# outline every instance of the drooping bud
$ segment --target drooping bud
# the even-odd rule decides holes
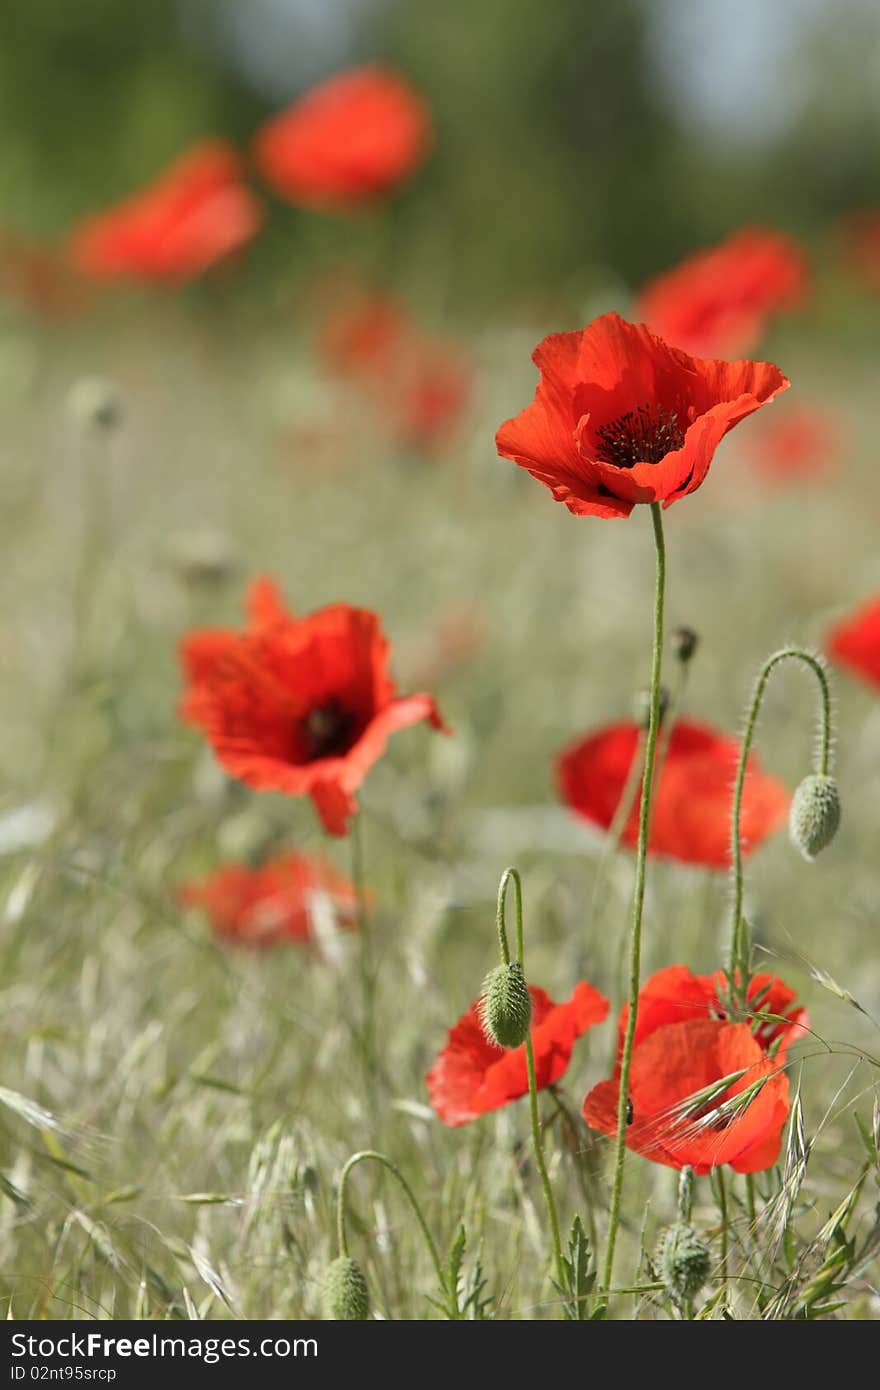
[[[688,1302],[696,1296],[705,1284],[710,1274],[711,1258],[708,1246],[690,1223],[678,1221],[666,1230],[662,1239],[657,1258],[661,1277],[671,1297],[678,1303]]]
[[[325,1320],[366,1320],[369,1314],[369,1292],[364,1274],[357,1262],[346,1256],[340,1256],[329,1267],[326,1273],[323,1291],[323,1311]]]
[[[650,722],[651,706],[651,691],[646,688],[637,694],[634,711],[636,721],[643,728],[647,730]],[[661,686],[659,693],[659,717],[661,725],[666,716],[670,703],[670,692],[665,686]]]
[[[805,778],[796,789],[791,803],[789,817],[789,831],[792,842],[809,862],[833,840],[840,824],[841,812],[838,788],[835,780],[829,776],[814,774]]]
[[[531,999],[521,965],[514,962],[507,964],[500,964],[487,975],[479,1007],[482,1024],[487,1037],[499,1047],[511,1049],[520,1046],[527,1038],[531,1016]]]
[[[680,626],[672,633],[672,643],[675,656],[682,665],[687,665],[695,654],[699,646],[700,638],[695,630],[687,626]]]
[[[120,390],[112,381],[97,377],[87,377],[76,382],[70,391],[68,399],[71,412],[82,427],[106,431],[112,430],[121,423],[123,415],[123,402]]]

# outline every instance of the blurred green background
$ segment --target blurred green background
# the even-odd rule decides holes
[[[873,0],[773,0],[615,0],[442,0],[156,0],[135,7],[120,0],[6,0],[0,13],[0,191],[3,227],[28,239],[57,239],[81,216],[132,191],[197,138],[218,133],[245,145],[259,121],[325,75],[353,63],[378,58],[399,67],[424,91],[437,121],[439,139],[433,160],[394,207],[394,247],[400,273],[437,271],[456,306],[481,305],[536,291],[588,292],[613,272],[632,285],[740,224],[758,219],[817,239],[841,211],[880,201],[880,126],[876,74],[880,10]],[[309,268],[317,239],[299,234],[309,215],[280,207],[238,285]]]

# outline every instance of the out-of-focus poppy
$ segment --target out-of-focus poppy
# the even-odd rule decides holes
[[[495,439],[498,453],[528,470],[577,516],[626,517],[637,503],[663,502],[665,506],[696,490],[704,481],[717,446],[729,430],[790,385],[777,366],[760,362],[724,362],[694,358],[662,341],[642,325],[634,325],[608,313],[580,332],[554,334],[543,340],[532,355],[541,377],[533,403],[499,429]]]
[[[751,1021],[731,1022],[726,1016],[723,1000],[724,975],[695,976],[684,966],[673,966],[650,978],[640,992],[629,1082],[630,1113],[626,1133],[627,1147],[654,1161],[678,1168],[689,1165],[699,1174],[726,1163],[742,1174],[772,1167],[779,1155],[782,1131],[789,1109],[789,1085],[784,1069],[789,1045],[804,1033],[807,1023],[805,1011],[791,1007],[795,996],[780,980],[762,975],[752,981],[748,995],[755,1013]],[[588,1125],[611,1136],[616,1133],[620,1083],[620,1045],[614,1077],[595,1086],[585,1098],[583,1113]],[[619,1040],[622,1044],[627,1014],[625,1008],[619,1022]]]
[[[803,297],[808,277],[805,256],[794,240],[772,229],[755,227],[741,230],[716,246],[696,253],[675,268],[655,278],[642,290],[637,307],[638,316],[667,342],[698,356],[731,357],[751,352],[763,336],[771,315],[797,305]]]
[[[749,442],[749,458],[754,468],[766,481],[782,484],[822,478],[834,472],[839,464],[842,450],[841,432],[836,420],[826,412],[813,407],[799,406],[774,413],[760,421]]]
[[[740,751],[738,741],[696,721],[678,720],[673,729],[653,797],[649,853],[713,869],[727,869],[730,861],[730,829],[735,775]],[[561,798],[577,813],[605,831],[611,827],[639,744],[639,725],[629,720],[597,729],[564,750],[557,763],[557,780]],[[748,855],[786,822],[790,793],[780,781],[764,771],[753,753],[749,759],[742,803],[741,832],[743,855]],[[634,847],[637,842],[640,800],[638,795],[621,837],[623,845]]]
[[[218,139],[198,144],[143,190],[115,206],[84,221],[71,235],[68,252],[74,266],[83,274],[100,281],[128,280],[180,283],[190,281],[252,240],[263,223],[262,205],[242,181],[242,163],[233,146]]]
[[[447,1042],[426,1078],[432,1106],[444,1124],[453,1127],[463,1125],[524,1096],[528,1091],[525,1045],[507,1051],[486,1038],[480,1015],[480,1001],[476,1001],[449,1032]],[[609,1002],[588,982],[579,982],[568,1001],[557,1004],[540,987],[528,986],[532,1003],[531,1035],[538,1089],[542,1089],[558,1081],[567,1069],[576,1039],[608,1016]]]
[[[848,215],[841,227],[846,262],[853,274],[872,291],[880,291],[880,209],[862,209]]]
[[[249,624],[246,631],[200,630],[189,634],[180,647],[187,686],[180,707],[181,718],[202,729],[226,771],[255,789],[310,796],[328,832],[343,835],[357,806],[355,795],[371,766],[382,756],[390,733],[424,720],[445,731],[434,698],[424,693],[399,698],[387,671],[390,649],[376,613],[344,604],[331,605],[301,619],[287,612],[275,583],[265,577],[252,583],[248,597]]]
[[[385,194],[414,173],[427,154],[432,138],[431,120],[423,100],[405,78],[381,66],[366,66],[342,73],[322,83],[262,126],[255,139],[255,158],[264,177],[284,199],[312,208],[347,209]]]
[[[338,925],[348,927],[355,925],[356,894],[354,886],[323,859],[287,853],[256,867],[238,863],[223,865],[203,881],[184,884],[180,896],[184,906],[202,908],[207,914],[217,936],[231,943],[264,946],[293,941],[303,943],[314,939],[314,923],[317,900],[324,897],[331,903]]]
[[[376,412],[381,427],[389,433],[399,448],[428,453],[444,445],[455,431],[469,403],[472,390],[472,370],[466,355],[456,344],[426,333],[413,323],[403,306],[390,296],[377,292],[356,297],[353,302],[330,315],[324,323],[318,342],[319,355],[331,371],[357,385]]]
[[[851,616],[835,625],[828,634],[826,641],[826,649],[832,660],[876,687],[880,687],[880,596],[874,596],[859,607]]]

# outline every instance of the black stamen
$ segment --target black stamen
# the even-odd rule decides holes
[[[305,762],[311,762],[326,757],[343,756],[354,743],[355,716],[336,699],[331,699],[325,705],[316,707],[300,722],[299,729],[302,740]]]
[[[684,431],[674,410],[664,410],[657,406],[643,405],[635,410],[629,411],[597,429],[596,434],[599,441],[595,458],[619,468],[628,469],[640,462],[658,463],[669,453],[681,448],[684,441]]]

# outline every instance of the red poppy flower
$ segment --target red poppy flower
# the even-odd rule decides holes
[[[765,974],[752,980],[749,991],[757,1015],[772,1014],[778,1017],[739,1023],[729,1022],[716,991],[724,985],[723,971],[713,976],[694,976],[685,966],[673,966],[654,975],[640,991],[629,1087],[632,1117],[627,1127],[627,1147],[654,1161],[678,1168],[689,1165],[699,1174],[726,1162],[741,1173],[760,1171],[776,1163],[789,1106],[788,1080],[784,1070],[787,1046],[804,1032],[807,1022],[804,1009],[791,1009],[794,995],[781,981]],[[616,1133],[621,1045],[628,1015],[625,1008],[620,1017],[618,1059],[614,1077],[595,1086],[585,1099],[583,1113],[588,1125],[611,1136]]]
[[[506,1051],[487,1039],[480,1020],[479,1001],[475,1001],[449,1032],[446,1044],[426,1078],[431,1103],[443,1123],[451,1127],[463,1125],[528,1093],[528,1080],[524,1046]],[[576,1039],[608,1016],[609,1002],[588,982],[579,982],[568,1002],[557,1004],[539,987],[529,986],[532,1003],[531,1036],[534,1054],[537,1087],[541,1090],[559,1080],[567,1068]]]
[[[210,266],[248,243],[257,233],[264,219],[260,203],[241,180],[242,163],[233,147],[222,141],[208,141],[193,148],[145,189],[112,208],[85,221],[72,235],[69,251],[74,265],[83,273],[96,279],[186,282],[202,274]]]
[[[871,684],[880,687],[880,594],[868,600],[849,618],[835,626],[829,634],[826,645],[829,656],[835,661]]]
[[[533,404],[502,426],[495,437],[498,453],[528,470],[576,515],[627,517],[635,504],[661,502],[667,506],[702,485],[719,442],[730,429],[790,385],[778,368],[767,363],[701,360],[668,345],[642,325],[631,325],[615,314],[606,314],[582,331],[550,335],[532,354],[541,376]]]
[[[740,743],[702,723],[678,719],[673,729],[653,797],[649,852],[714,869],[728,868],[730,860],[730,830],[734,783]],[[606,831],[611,827],[639,742],[639,725],[626,721],[604,727],[577,741],[560,755],[557,766],[558,787],[563,800],[578,814]],[[780,781],[764,771],[753,753],[749,758],[742,805],[741,828],[743,855],[747,855],[786,822],[790,793]],[[632,848],[637,844],[640,798],[638,794],[622,835],[622,843]]]
[[[426,334],[410,321],[403,307],[389,296],[375,292],[334,313],[327,319],[319,339],[319,352],[331,370],[361,387],[385,428],[401,448],[430,452],[448,441],[470,401],[473,374],[465,356],[458,346]]]
[[[185,884],[180,892],[183,905],[204,908],[217,935],[227,940],[249,945],[272,945],[286,941],[307,942],[314,938],[314,912],[317,899],[323,895],[333,904],[339,924],[348,927],[354,925],[356,898],[354,886],[325,861],[288,853],[255,868],[245,864],[224,865],[202,882]]]
[[[753,466],[769,481],[777,483],[795,482],[813,477],[818,478],[833,472],[840,459],[841,447],[840,432],[834,419],[822,410],[801,406],[771,416],[756,430],[752,439],[750,453]]]
[[[255,789],[310,796],[328,832],[345,835],[348,819],[356,810],[355,794],[370,767],[383,754],[390,733],[426,719],[437,729],[446,730],[433,698],[425,693],[399,698],[387,671],[389,647],[376,614],[344,604],[331,605],[301,619],[286,611],[275,583],[264,578],[253,582],[248,595],[249,625],[245,632],[210,630],[192,632],[181,645],[181,656],[188,685],[181,704],[181,717],[203,730],[225,770]]]
[[[880,211],[873,209],[865,209],[850,214],[845,220],[842,227],[845,258],[850,269],[871,291],[880,291]]]
[[[638,315],[662,338],[689,353],[702,356],[734,356],[750,352],[762,338],[770,315],[795,305],[801,299],[808,279],[804,255],[793,240],[771,229],[746,228],[715,247],[698,252],[670,271],[660,275],[644,288],[638,302]]]
[[[426,155],[431,142],[431,121],[424,103],[409,83],[393,72],[377,65],[350,70],[323,82],[263,126],[256,136],[255,157],[264,177],[283,197],[304,206],[345,208],[386,193],[414,172]]]

